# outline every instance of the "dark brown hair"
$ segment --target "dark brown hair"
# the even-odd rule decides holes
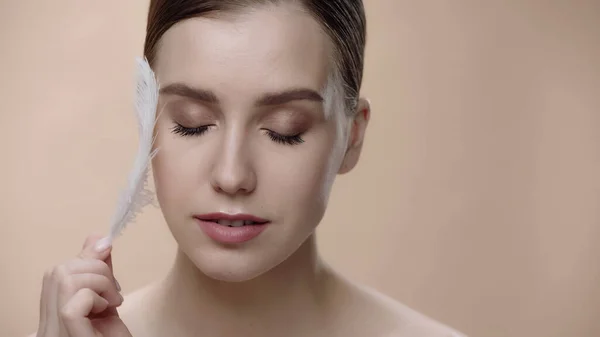
[[[322,26],[331,39],[335,49],[334,57],[336,69],[342,82],[346,113],[351,115],[355,112],[362,81],[364,61],[364,52],[366,41],[366,19],[362,0],[151,0],[148,16],[144,53],[150,64],[154,62],[160,38],[171,26],[185,19],[223,12],[238,10],[254,5],[271,3],[275,4],[287,1],[298,1]]]

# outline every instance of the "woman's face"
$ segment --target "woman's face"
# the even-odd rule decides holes
[[[347,146],[336,141],[339,118],[326,118],[323,100],[329,72],[330,42],[315,20],[289,5],[252,9],[240,14],[226,14],[217,18],[197,18],[179,22],[163,35],[154,67],[161,86],[156,144],[160,149],[153,165],[157,196],[166,220],[180,248],[202,272],[213,278],[232,281],[241,281],[253,278],[283,262],[311,235],[323,217],[332,181],[340,169]],[[247,223],[242,227],[228,227],[241,224],[225,220],[227,215],[251,215],[264,225]]]

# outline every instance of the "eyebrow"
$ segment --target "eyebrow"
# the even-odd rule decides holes
[[[173,95],[185,97],[195,100],[213,104],[219,103],[217,96],[212,92],[208,90],[193,88],[189,86],[182,83],[174,83],[166,86],[160,89],[161,94],[169,95]]]
[[[256,102],[255,106],[267,106],[280,105],[294,101],[302,100],[306,100],[320,103],[324,103],[324,98],[315,90],[304,88],[296,88],[294,89],[286,90],[279,92],[265,94]],[[194,88],[182,83],[172,83],[160,89],[160,94],[175,95],[190,98],[199,101],[212,104],[218,104],[219,100],[215,93],[209,90]]]
[[[256,106],[264,106],[281,105],[293,101],[302,100],[306,100],[321,103],[324,101],[323,97],[317,92],[311,89],[300,88],[274,93],[270,93],[266,94],[257,101]]]

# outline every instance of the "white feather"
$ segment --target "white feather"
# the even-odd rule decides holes
[[[115,212],[112,219],[109,237],[111,241],[121,234],[127,224],[133,221],[146,205],[154,203],[154,194],[147,188],[150,164],[158,149],[152,150],[154,139],[154,133],[159,87],[155,75],[146,59],[137,57],[137,72],[135,108],[137,115],[139,138],[138,149],[133,167],[129,174],[126,188],[120,193]]]

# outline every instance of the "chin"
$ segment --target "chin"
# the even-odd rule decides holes
[[[269,259],[263,254],[230,250],[222,249],[224,250],[204,251],[196,251],[188,255],[188,257],[198,270],[208,277],[215,280],[226,282],[244,282],[252,280],[268,272],[279,264]]]

